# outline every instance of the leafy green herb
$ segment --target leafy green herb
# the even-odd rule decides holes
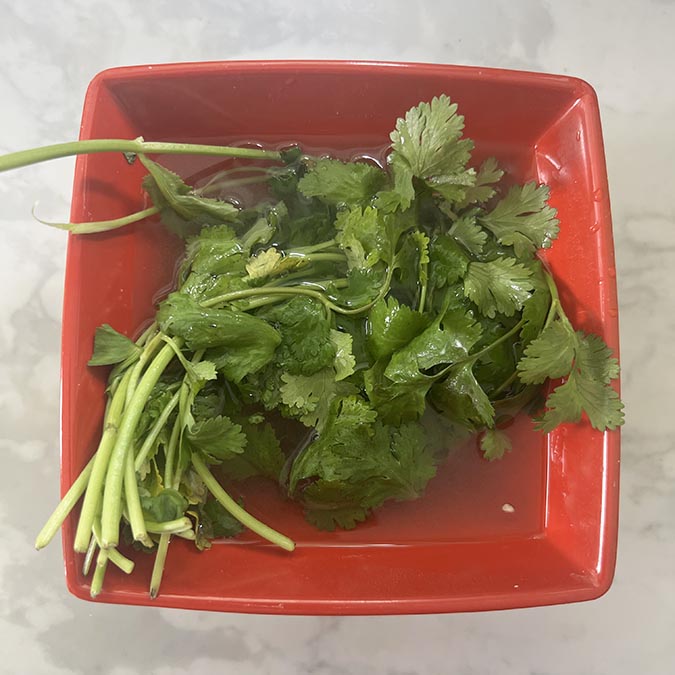
[[[84,496],[74,547],[91,558],[100,548],[91,590],[98,594],[108,560],[128,572],[133,563],[116,550],[121,537],[127,537],[135,547],[156,553],[150,595],[157,595],[171,537],[189,538],[200,551],[214,538],[236,536],[245,527],[290,552],[294,542],[257,520],[221,486],[210,467],[229,482],[259,477],[277,482],[288,497],[301,503],[309,522],[322,529],[353,528],[386,501],[419,498],[451,446],[478,432],[483,456],[492,462],[512,449],[504,423],[522,411],[534,412],[536,425],[544,431],[585,418],[596,430],[611,430],[623,423],[623,408],[614,386],[619,364],[600,337],[575,330],[564,311],[555,283],[536,253],[552,244],[560,227],[546,187],[532,182],[498,193],[503,172],[492,157],[476,169],[471,163],[472,141],[463,137],[464,119],[446,95],[415,106],[394,124],[386,171],[367,163],[308,157],[297,147],[284,151],[103,140],[82,141],[81,149],[133,152],[149,172],[143,185],[154,206],[124,219],[64,226],[76,232],[111,230],[159,212],[165,225],[185,238],[185,250],[173,291],[159,305],[154,323],[134,342],[107,325],[97,329],[91,365],[112,365],[100,446],[38,537],[37,547],[46,545],[80,497]],[[275,166],[234,166],[195,190],[175,173],[148,159],[147,152],[188,152],[273,161]],[[269,193],[258,203],[240,209],[234,202],[205,195],[227,195],[227,178],[240,172]],[[0,158],[0,169],[33,161],[31,151]]]

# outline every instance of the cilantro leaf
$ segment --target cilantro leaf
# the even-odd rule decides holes
[[[451,202],[465,197],[467,187],[475,183],[475,171],[465,169],[474,143],[468,139],[461,139],[464,126],[464,117],[457,114],[457,104],[451,103],[446,94],[432,99],[430,103],[423,102],[408,111],[404,118],[397,120],[395,130],[391,133],[392,151],[389,159],[394,175],[395,189],[400,195],[403,208],[407,208],[415,195],[413,176],[424,180]]]
[[[280,387],[281,402],[287,406],[287,410],[290,415],[297,418],[306,426],[321,429],[324,425],[332,402],[337,396],[349,394],[353,389],[352,385],[345,382],[337,382],[334,368],[326,368],[309,376],[284,373],[280,376],[282,383]]]
[[[200,521],[199,525],[200,534],[207,540],[218,538],[228,538],[236,536],[244,530],[244,526],[237,520],[216,500],[212,498],[206,501],[200,510]]]
[[[525,384],[542,384],[547,378],[556,379],[568,375],[572,368],[578,345],[578,336],[560,321],[555,321],[546,328],[526,347],[523,358],[519,362],[517,367],[519,379]]]
[[[428,326],[429,320],[425,315],[412,309],[404,304],[400,304],[396,298],[390,296],[377,302],[370,311],[370,324],[371,328],[368,339],[368,346],[376,360],[387,357],[407,344]]]
[[[331,329],[331,339],[335,345],[336,351],[334,365],[336,381],[341,381],[353,374],[355,369],[356,361],[352,349],[352,334]]]
[[[364,384],[369,401],[376,410],[381,420],[387,424],[397,425],[405,421],[416,420],[423,414],[426,404],[426,395],[433,382],[431,378],[418,377],[409,381],[395,382],[384,375],[388,364],[387,359],[380,359],[368,370],[364,374]]]
[[[357,207],[343,210],[338,213],[335,223],[337,232],[336,240],[346,254],[349,269],[371,267],[380,260],[384,234],[383,225],[380,219],[378,210],[370,206],[365,208]]]
[[[109,324],[103,324],[96,329],[94,341],[94,350],[92,356],[87,364],[91,366],[111,365],[124,362],[130,363],[136,360],[140,356],[141,350],[132,340],[115,330]]]
[[[451,235],[439,234],[432,241],[429,255],[430,263],[430,278],[432,286],[436,288],[442,288],[457,281],[463,277],[467,270],[470,258],[455,241]]]
[[[298,495],[305,504],[310,521],[326,529],[333,529],[336,525],[348,528],[362,520],[366,513],[389,499],[412,499],[419,496],[429,480],[435,473],[435,460],[421,426],[417,424],[406,424],[398,428],[385,427],[376,420],[376,414],[364,401],[356,397],[348,397],[333,404],[327,425],[319,438],[310,443],[293,463],[289,479],[289,492]],[[311,480],[309,486],[301,487],[301,482]]]
[[[401,383],[415,381],[427,377],[426,372],[439,365],[452,363],[468,355],[470,348],[480,339],[481,327],[471,317],[460,310],[450,310],[440,316],[426,329],[401,349],[394,353],[389,364],[385,370],[385,376],[395,382]]]
[[[472,363],[468,362],[451,370],[447,378],[433,386],[430,393],[431,399],[437,409],[447,416],[452,421],[470,428],[478,429],[494,424],[494,409],[488,397],[478,382],[473,372]]]
[[[585,411],[592,426],[598,430],[613,429],[623,424],[623,405],[610,382],[619,375],[619,366],[611,351],[598,335],[586,335],[580,331],[575,332],[566,321],[556,320],[529,344],[517,367],[519,378],[526,383],[541,383],[547,378],[567,377],[567,381],[555,389],[548,397],[546,404],[547,410],[537,419],[537,427],[547,433],[563,422],[578,422]]]
[[[326,202],[335,205],[344,203],[357,204],[366,204],[386,181],[386,175],[382,170],[375,166],[361,162],[344,162],[333,159],[321,158],[314,164],[298,182],[298,190],[307,197],[317,197]]]
[[[490,461],[502,458],[506,452],[512,450],[512,444],[510,439],[506,433],[497,429],[487,429],[482,436],[480,441],[480,445],[484,458]]]
[[[495,193],[494,185],[499,182],[504,174],[503,170],[499,169],[497,161],[493,156],[485,160],[481,165],[476,176],[475,185],[471,186],[466,192],[465,196],[461,203],[460,208],[470,204],[483,203],[491,199]]]
[[[278,276],[295,268],[304,262],[302,257],[283,256],[273,247],[259,252],[256,256],[252,257],[246,265],[246,270],[250,279],[264,279],[268,277]]]
[[[482,252],[487,240],[487,234],[477,223],[477,217],[475,211],[464,214],[455,221],[449,231],[450,236],[461,245],[470,253],[474,255],[478,255]]]
[[[170,335],[183,338],[188,348],[192,350],[205,349],[212,347],[226,347],[239,350],[250,349],[256,352],[256,362],[272,359],[275,350],[281,341],[279,333],[264,320],[246,313],[226,308],[220,309],[203,307],[187,296],[180,293],[173,293],[160,305],[157,315],[161,330]]]
[[[502,200],[498,202],[492,211],[482,216],[481,221],[495,236],[499,242],[507,246],[513,246],[516,254],[519,258],[530,257],[537,248],[549,248],[553,240],[557,237],[559,229],[555,210],[546,204],[549,194],[549,188],[544,185],[538,186],[533,181],[521,186],[513,186]]]
[[[236,265],[241,272],[243,265],[243,248],[233,229],[226,225],[203,227],[198,235],[188,238],[186,248],[186,263],[190,265],[191,270],[198,273],[205,273],[215,275],[231,273]]]
[[[485,316],[493,319],[497,312],[511,317],[518,310],[522,308],[523,304],[530,296],[530,292],[534,287],[531,279],[532,271],[511,258],[499,258],[489,262],[469,262],[467,274],[464,279],[464,290],[467,297],[476,304],[480,312]]]
[[[332,364],[336,354],[336,348],[331,338],[331,324],[322,303],[315,299],[303,296],[295,296],[290,300],[273,308],[267,315],[268,319],[277,326],[281,335],[281,341],[276,353],[276,361],[280,368],[292,375],[311,375]]]
[[[520,333],[522,342],[526,345],[536,338],[541,332],[545,324],[551,304],[551,294],[546,286],[537,286],[531,296],[523,304],[522,316],[524,323]]]
[[[272,426],[268,423],[253,424],[249,422],[241,424],[247,438],[247,442],[243,452],[225,460],[223,464],[223,472],[235,480],[244,480],[253,476],[263,476],[276,481],[278,480],[285,462],[285,456],[281,449],[279,441]]]
[[[163,222],[179,226],[189,223],[216,225],[235,220],[239,211],[232,203],[196,196],[190,186],[186,185],[179,176],[141,154],[138,157],[150,174],[143,180],[143,186],[155,206],[159,208]]]
[[[385,274],[381,266],[370,268],[352,268],[349,272],[346,279],[348,285],[339,287],[330,284],[326,285],[329,297],[332,301],[348,308],[355,308],[364,306],[377,298],[384,282]]]
[[[204,453],[210,462],[216,463],[242,453],[246,445],[247,440],[241,426],[232,422],[227,416],[217,416],[219,417],[198,420],[192,425],[188,427],[185,433],[185,439],[193,449]]]
[[[157,494],[153,496],[141,496],[141,502],[142,508],[149,520],[157,522],[167,522],[181,518],[188,507],[188,501],[176,490],[165,488]]]

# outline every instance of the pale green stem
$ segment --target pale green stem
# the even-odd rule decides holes
[[[159,213],[159,208],[153,206],[126,216],[114,219],[88,222],[78,223],[62,223],[47,221],[37,217],[33,210],[33,217],[42,224],[58,229],[68,231],[74,234],[86,234],[97,233],[114,230],[140,221]]]
[[[219,503],[235,518],[243,525],[271,543],[275,544],[288,551],[294,551],[295,543],[289,538],[263,523],[247,512],[231,498],[218,482],[201,458],[196,452],[192,454],[192,463],[195,469],[204,482],[208,490]]]
[[[132,451],[127,453],[124,481],[124,488],[126,505],[133,536],[135,541],[140,541],[145,547],[150,547],[152,543],[148,536],[144,516],[142,510],[134,465],[134,456]]]
[[[93,598],[97,597],[100,593],[102,589],[104,579],[109,557],[106,549],[101,548],[99,550],[90,589],[90,596]]]
[[[171,347],[167,344],[157,355],[147,369],[141,379],[131,400],[125,410],[119,425],[119,430],[115,444],[111,454],[105,484],[102,514],[102,545],[106,548],[117,545],[119,541],[119,528],[122,506],[122,491],[126,457],[129,450],[141,415],[148,398],[152,390],[162,374],[175,355]]]
[[[139,154],[181,154],[202,155],[270,160],[281,160],[281,154],[276,151],[258,149],[183,143],[159,142],[147,142],[139,138],[134,140],[124,139],[104,139],[84,140],[57,144],[10,153],[0,157],[0,172],[18,168],[45,161],[69,156],[107,152]]]
[[[180,389],[174,393],[174,394],[147,435],[141,448],[135,458],[134,467],[135,471],[139,471],[143,465],[152,449],[153,449],[159,435],[166,424],[170,415],[178,403],[180,395]]]
[[[155,599],[158,596],[166,560],[171,534],[162,534],[158,546],[152,572],[150,587],[150,595],[151,599]]]
[[[48,545],[86,489],[95,461],[95,457],[92,457],[71,486],[49,518],[38,535],[35,542],[35,546],[38,550]]]
[[[104,420],[104,429],[99,446],[94,458],[94,462],[91,474],[86,490],[74,541],[74,550],[78,552],[86,552],[89,543],[94,519],[99,509],[104,482],[108,469],[110,459],[118,434],[118,429],[126,398],[126,391],[132,371],[127,371],[117,388],[108,409],[108,414]]]

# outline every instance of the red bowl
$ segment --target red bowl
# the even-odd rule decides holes
[[[308,526],[296,504],[282,502],[272,487],[254,484],[245,486],[247,508],[299,542],[291,555],[249,536],[216,544],[201,554],[188,542],[175,540],[170,549],[160,598],[148,599],[151,557],[136,553],[137,570],[129,577],[111,568],[98,601],[227,611],[290,614],[394,614],[499,609],[586,600],[600,596],[611,586],[616,554],[619,462],[619,432],[596,432],[586,423],[564,425],[547,436],[535,432],[525,417],[511,427],[514,449],[500,462],[487,463],[472,443],[454,453],[418,502],[388,505],[352,532],[323,533]],[[397,117],[422,100],[447,92],[466,117],[466,134],[476,142],[475,161],[494,154],[513,181],[537,180],[548,184],[561,222],[561,234],[546,258],[561,288],[565,310],[578,328],[599,333],[614,350],[619,346],[614,258],[606,171],[596,93],[587,83],[571,77],[442,65],[344,62],[228,62],[134,67],[104,71],[92,81],[85,100],[81,138],[127,138],[278,145],[292,141],[314,150],[329,149],[343,157],[382,151]],[[95,328],[104,321],[132,336],[153,315],[156,298],[170,286],[181,245],[157,223],[147,222],[107,234],[69,237],[62,349],[62,491],[70,485],[95,448],[104,406],[105,372],[87,367]],[[141,165],[129,166],[121,154],[99,154],[77,158],[71,217],[74,222],[114,218],[144,208]],[[64,526],[63,541],[68,589],[78,597],[89,599],[89,579],[81,576],[81,556],[72,553],[73,518]],[[193,175],[214,163],[213,159],[181,159],[180,172]]]

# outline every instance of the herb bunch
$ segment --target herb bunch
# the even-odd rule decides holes
[[[622,404],[612,385],[619,366],[600,337],[574,330],[562,306],[554,280],[537,255],[557,238],[559,224],[546,187],[532,182],[499,192],[502,171],[494,158],[471,168],[472,141],[463,137],[464,119],[445,95],[414,107],[395,123],[386,170],[374,164],[304,156],[297,147],[280,154],[261,150],[258,158],[282,161],[257,173],[269,195],[254,207],[241,209],[226,200],[228,176],[214,176],[206,187],[195,189],[146,155],[157,148],[140,140],[100,149],[132,151],[149,171],[143,186],[153,206],[123,220],[61,226],[74,232],[107,231],[158,212],[163,222],[186,240],[176,290],[160,303],[154,322],[135,342],[106,325],[97,330],[91,366],[112,366],[100,447],[37,538],[38,548],[48,543],[78,499],[84,495],[74,547],[85,554],[85,572],[95,563],[91,593],[98,594],[109,561],[129,573],[134,565],[117,547],[123,540],[156,552],[150,595],[157,595],[171,537],[189,538],[202,550],[216,537],[236,535],[245,526],[290,552],[294,542],[252,517],[223,489],[215,474],[234,482],[260,475],[278,483],[288,497],[300,503],[308,520],[320,529],[352,528],[386,501],[419,498],[454,439],[477,432],[486,459],[499,459],[511,446],[501,424],[523,410],[534,411],[535,426],[544,432],[585,417],[596,430],[614,429],[623,422]],[[278,418],[288,418],[310,435],[297,452],[284,453],[279,440]],[[0,159],[0,170],[41,159],[18,153]],[[546,382],[561,380],[542,403]],[[215,148],[213,154],[236,154],[237,149]]]

